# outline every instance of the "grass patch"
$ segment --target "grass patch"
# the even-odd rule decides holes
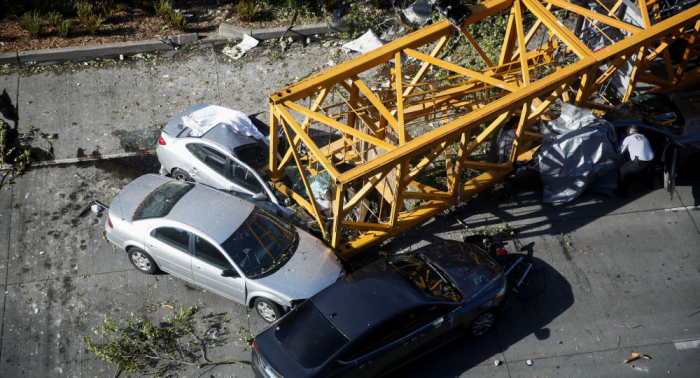
[[[21,19],[23,27],[33,36],[38,37],[43,33],[43,23],[39,13],[36,9],[35,11],[25,13]]]

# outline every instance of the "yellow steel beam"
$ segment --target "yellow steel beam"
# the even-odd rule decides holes
[[[451,33],[454,29],[448,20],[442,20],[410,34],[348,61],[333,67],[328,70],[306,79],[270,95],[270,101],[274,103],[281,101],[295,101],[316,92],[321,88],[329,87],[341,80],[346,79],[386,62],[393,58],[395,53],[406,48],[416,48],[427,44]],[[512,0],[487,0],[470,8],[472,15],[468,17],[468,22],[475,22],[507,9],[512,5]]]
[[[301,127],[289,113],[284,106],[277,105],[276,108],[276,112],[281,115],[285,122],[282,122],[282,125],[285,129],[286,134],[291,145],[292,141],[290,137],[292,135],[287,125],[291,126],[295,133],[300,136],[302,140],[310,151],[314,154],[316,159],[328,172],[334,180],[340,175],[338,171],[319,149],[310,137]],[[296,148],[291,148],[292,152],[296,155]],[[301,167],[300,163],[298,167]]]
[[[571,48],[579,58],[584,58],[591,55],[591,50],[575,36],[572,31],[566,28],[561,21],[560,21],[538,1],[534,0],[522,0],[524,5],[544,23],[550,30],[554,34]]]
[[[314,215],[319,225],[324,237],[327,238],[328,236],[324,226],[323,225],[323,217],[322,217],[315,200],[313,197],[311,188],[310,184],[306,175],[302,174],[301,176],[304,186],[306,190],[309,195],[310,203]],[[303,165],[300,157],[296,149],[292,149],[293,155],[298,168],[303,172]],[[292,143],[291,132],[287,122],[283,122],[281,123],[285,131],[285,133],[290,143]]]
[[[332,119],[321,114],[312,111],[293,102],[286,102],[284,105],[293,110],[310,118],[317,120],[335,128],[340,131],[365,141],[385,150],[392,150],[397,147],[377,138],[369,135]],[[324,156],[323,153],[319,151],[318,153]]]
[[[522,18],[524,17],[521,6],[520,0],[515,0],[514,3],[516,30],[518,44],[520,51],[524,51],[526,53],[519,54],[520,58],[522,79],[525,86],[530,85],[530,77],[529,70],[530,68],[527,63],[527,58],[525,38],[523,28]]]
[[[487,83],[500,88],[512,91],[517,90],[518,87],[486,75],[470,70],[449,62],[435,58],[412,49],[404,50],[405,54],[420,60],[428,62],[436,66],[461,74],[470,78],[477,79],[485,83]]]
[[[544,1],[561,8],[600,22],[630,33],[636,33],[641,31],[642,29],[620,20],[610,17],[601,14],[563,0],[544,0]]]

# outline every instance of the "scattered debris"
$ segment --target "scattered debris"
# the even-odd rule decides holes
[[[533,365],[533,361],[529,359],[527,360],[526,361],[527,366],[531,366]]]
[[[615,327],[619,327],[628,329],[629,330],[642,327],[642,325],[638,325],[630,327],[630,326],[623,322],[623,325],[614,325]]]
[[[587,254],[588,254],[588,251],[583,250],[573,246],[573,244],[569,241],[564,239],[564,233],[560,233],[561,242],[568,247],[580,253]]]
[[[501,362],[501,361],[497,359],[497,360],[494,361],[494,365],[496,366],[500,366]]]
[[[164,303],[157,303],[150,301],[152,300],[147,300],[148,303],[157,307],[165,307],[173,309],[174,307],[171,305]]]
[[[350,51],[354,51],[359,52],[363,54],[375,49],[384,45],[385,42],[380,39],[372,30],[369,30],[359,38],[342,45],[342,47]]]
[[[624,363],[628,363],[634,361],[638,359],[645,359],[650,360],[651,358],[647,355],[646,355],[639,353],[632,353],[631,357],[628,359],[624,360]]]
[[[259,44],[258,40],[246,34],[241,42],[237,45],[233,47],[227,47],[222,50],[223,54],[228,56],[235,60],[239,59],[248,51],[255,47]]]
[[[97,200],[93,200],[79,213],[78,217],[82,217],[83,216],[90,210],[95,213],[99,213],[105,209],[109,209],[109,206],[106,205]]]
[[[432,15],[432,8],[431,1],[427,0],[419,0],[414,3],[408,7],[402,10],[402,12],[408,21],[421,25],[421,26],[425,24],[431,19]]]

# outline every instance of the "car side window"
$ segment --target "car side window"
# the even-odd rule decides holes
[[[255,193],[263,192],[262,186],[258,180],[252,172],[247,168],[233,160],[232,159],[230,163],[231,175],[231,180],[237,184]]]
[[[177,228],[171,227],[162,227],[153,231],[152,236],[158,240],[173,247],[189,254],[189,232]]]
[[[194,155],[211,169],[223,176],[226,164],[226,156],[222,153],[214,149],[207,146],[201,146]]]
[[[197,149],[199,148],[201,144],[197,143],[188,143],[186,146],[186,147],[192,154],[196,154]]]
[[[231,264],[217,248],[206,240],[196,235],[195,236],[195,256],[201,260],[219,268],[223,270],[233,269]]]

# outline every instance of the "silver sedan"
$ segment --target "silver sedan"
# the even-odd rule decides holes
[[[279,200],[265,179],[269,157],[268,146],[263,132],[270,132],[266,125],[260,121],[241,112],[209,104],[198,104],[187,109],[177,115],[164,126],[156,148],[157,157],[162,167],[161,172],[182,181],[195,181],[219,189],[256,196],[256,200],[262,198],[279,206]]]
[[[150,174],[136,179],[121,190],[111,203],[105,227],[108,240],[126,251],[132,264],[143,273],[152,274],[162,270],[189,282],[253,308],[266,321],[273,322],[298,302],[313,295],[345,275],[339,260],[332,250],[313,236],[254,204],[229,194],[206,186]]]

